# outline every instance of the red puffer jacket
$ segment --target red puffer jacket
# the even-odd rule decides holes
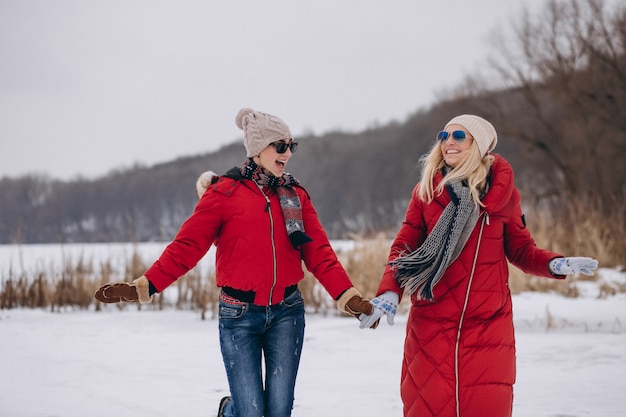
[[[404,417],[505,417],[511,415],[515,377],[515,346],[511,297],[509,288],[507,259],[526,273],[544,277],[565,278],[550,274],[548,266],[550,260],[561,255],[537,247],[524,223],[518,190],[515,188],[512,167],[502,158],[494,154],[495,160],[491,168],[489,189],[483,200],[486,205],[477,224],[460,255],[448,268],[434,290],[434,301],[419,300],[413,295],[407,326],[401,380],[401,394],[404,405]],[[419,201],[417,194],[419,184],[414,190],[401,228],[392,246],[389,259],[393,260],[409,246],[412,250],[418,248],[433,228],[450,199],[446,191],[429,204]],[[378,289],[378,295],[388,290],[403,294],[388,266]],[[443,179],[440,173],[435,179],[435,185]]]
[[[221,287],[228,287],[244,292],[253,292],[254,304],[261,305],[276,304],[283,300],[286,289],[298,283],[304,276],[301,260],[335,300],[353,285],[336,257],[307,192],[300,186],[295,187],[301,202],[304,231],[313,241],[301,246],[300,250],[294,249],[288,237],[278,195],[269,189],[260,190],[252,180],[220,177],[203,195],[194,212],[181,227],[173,242],[168,245],[161,256],[144,274],[160,293],[196,265],[214,242],[216,246],[216,284]]]

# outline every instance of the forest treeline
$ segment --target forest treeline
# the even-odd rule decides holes
[[[495,125],[500,139],[496,151],[512,163],[530,226],[553,249],[572,254],[584,254],[614,265],[626,265],[626,200],[626,6],[601,0],[550,1],[538,14],[527,13],[507,31],[493,32],[490,59],[467,75],[467,79],[428,109],[419,109],[404,121],[371,128],[357,133],[334,132],[295,138],[301,145],[287,167],[307,189],[331,239],[384,232],[394,235],[401,222],[412,190],[420,176],[419,158],[433,145],[435,133],[452,117],[462,113],[480,114]],[[151,241],[172,239],[181,223],[191,214],[196,203],[195,182],[200,173],[209,169],[221,174],[243,162],[245,154],[241,138],[215,152],[180,158],[167,163],[116,170],[100,178],[62,181],[39,174],[0,178],[0,243]]]

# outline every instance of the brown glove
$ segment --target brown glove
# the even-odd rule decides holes
[[[374,309],[372,305],[368,299],[364,299],[359,295],[355,295],[347,302],[346,306],[346,310],[352,310],[348,312],[361,321],[360,314],[364,314],[368,316],[372,314]],[[379,319],[370,326],[371,329],[376,329],[379,324]]]
[[[350,314],[358,318],[360,314],[371,315],[373,311],[373,307],[367,299],[363,299],[360,295],[354,295],[346,304],[345,310]]]
[[[374,307],[369,302],[369,300],[363,299],[356,288],[352,287],[343,293],[337,301],[337,305],[340,310],[357,318],[358,318],[360,314],[371,315]]]
[[[142,276],[131,283],[121,282],[104,285],[97,290],[95,294],[96,300],[105,303],[132,302],[148,303],[151,301],[151,297],[149,293],[149,282],[145,276]]]

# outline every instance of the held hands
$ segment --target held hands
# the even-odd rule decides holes
[[[113,283],[104,285],[97,290],[94,296],[98,301],[105,303],[132,302],[148,303],[151,301],[151,297],[149,293],[149,282],[145,276],[142,276],[131,283],[123,282]]]
[[[372,314],[373,308],[369,301],[369,300],[362,298],[360,294],[356,288],[351,287],[342,294],[337,301],[337,307],[342,311],[358,319],[363,314],[367,315]]]
[[[598,267],[598,261],[592,258],[586,257],[564,257],[562,258],[556,258],[549,262],[549,268],[552,273],[556,275],[564,275],[580,273],[587,275],[593,275],[593,271]]]
[[[362,314],[371,314],[373,310],[372,304],[368,300],[364,299],[359,295],[355,295],[347,302],[346,307],[346,311],[350,314],[358,318]]]
[[[378,326],[380,319],[383,315],[387,315],[387,321],[389,325],[394,325],[394,317],[397,311],[397,307],[399,302],[399,295],[392,291],[387,291],[372,300],[371,303],[374,307],[373,313],[369,314],[363,314],[358,318],[361,321],[360,328],[363,329],[367,327],[374,329]]]

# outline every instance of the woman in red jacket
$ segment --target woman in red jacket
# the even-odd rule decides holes
[[[511,166],[500,156],[490,154],[497,142],[496,132],[491,123],[476,115],[459,115],[448,122],[428,155],[423,158],[422,180],[414,189],[403,223],[392,246],[385,271],[374,301],[375,312],[361,321],[361,328],[375,326],[384,314],[391,325],[402,292],[409,294],[412,302],[407,324],[401,380],[401,395],[406,417],[504,417],[511,416],[515,375],[515,345],[507,260],[525,272],[538,276],[561,279],[567,274],[580,272],[591,275],[598,262],[590,258],[564,258],[560,255],[537,247],[525,224]]]
[[[214,243],[216,247],[216,283],[221,289],[219,300],[219,328],[221,349],[231,394],[220,402],[218,416],[260,417],[264,416],[285,417],[291,415],[297,371],[299,365],[305,324],[303,300],[297,285],[304,276],[302,261],[337,303],[340,309],[355,316],[372,313],[371,303],[362,299],[339,262],[306,191],[293,176],[285,172],[286,165],[297,147],[285,122],[275,116],[245,108],[238,113],[235,124],[243,130],[247,158],[242,167],[233,168],[221,177],[206,173],[198,179],[201,198],[193,213],[181,227],[173,242],[169,244],[160,257],[143,275],[132,283],[107,284],[97,291],[96,298],[107,303],[125,301],[149,302],[152,294],[162,291],[195,266]],[[264,358],[265,378],[261,363]]]

